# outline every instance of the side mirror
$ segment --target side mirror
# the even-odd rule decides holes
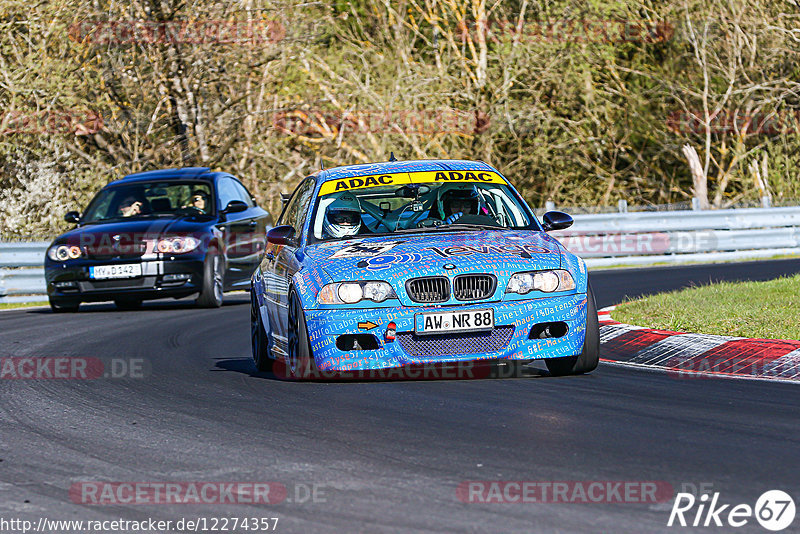
[[[286,206],[291,197],[291,194],[283,193],[281,193],[280,196],[282,208]]]
[[[65,214],[64,219],[66,222],[70,223],[74,223],[76,224],[80,222],[80,213],[76,211],[70,211]]]
[[[229,213],[233,213],[242,212],[248,209],[248,205],[244,202],[240,200],[231,200],[228,204],[224,209],[222,213],[228,214]]]
[[[570,215],[559,211],[549,211],[543,215],[543,227],[545,232],[557,230],[561,230],[571,227],[574,221]]]
[[[273,228],[267,232],[267,242],[276,245],[290,245],[295,244],[295,230],[292,226],[286,225],[283,225]]]

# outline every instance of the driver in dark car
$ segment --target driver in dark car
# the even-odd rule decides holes
[[[182,207],[187,208],[194,208],[201,212],[201,213],[206,214],[206,210],[208,203],[208,195],[204,191],[196,190],[192,192],[189,203]]]

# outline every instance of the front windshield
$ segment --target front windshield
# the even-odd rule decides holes
[[[531,228],[532,222],[530,212],[501,176],[492,172],[416,172],[340,179],[323,183],[317,198],[310,233],[314,240],[342,239],[357,236],[404,234],[449,229],[482,229],[493,228],[516,229]]]
[[[111,187],[100,191],[90,204],[81,219],[81,223],[93,223],[121,219],[133,219],[158,216],[180,216],[207,215],[212,213],[213,202],[210,185],[206,182],[177,182],[160,181],[156,182],[139,182]]]

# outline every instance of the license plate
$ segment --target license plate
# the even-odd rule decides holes
[[[481,309],[477,310],[444,312],[419,313],[415,315],[415,333],[420,334],[447,333],[451,332],[478,331],[492,330],[494,327],[494,314],[492,309]]]
[[[111,265],[90,267],[89,272],[90,278],[95,279],[108,279],[131,278],[142,276],[142,269],[141,264],[122,264],[120,265]]]

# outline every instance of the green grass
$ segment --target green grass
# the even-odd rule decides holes
[[[0,303],[0,310],[9,309],[28,307],[37,306],[44,306],[48,305],[48,301],[42,301],[38,302],[18,303]]]
[[[800,340],[800,275],[763,282],[725,282],[654,295],[621,304],[612,313],[612,319],[625,323],[665,330],[755,338]]]

